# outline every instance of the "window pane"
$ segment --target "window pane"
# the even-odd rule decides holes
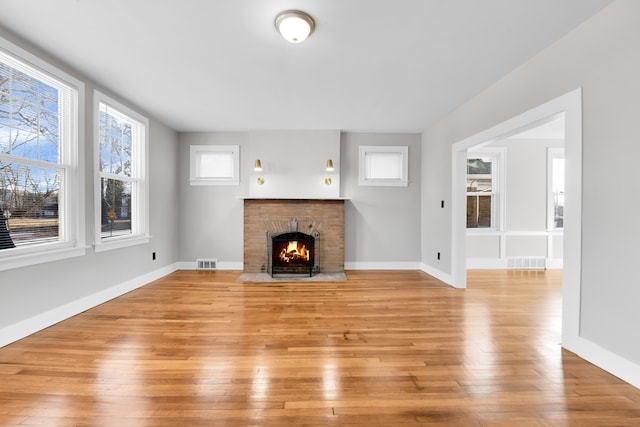
[[[132,209],[131,205],[132,183],[123,181],[111,179],[101,178],[101,192],[102,196],[101,209],[101,238],[108,238],[114,236],[130,235],[132,232]]]
[[[8,66],[4,63],[0,69],[0,88],[2,92],[0,96],[0,152],[16,156],[56,163],[59,161],[58,90]]]
[[[59,227],[58,204],[60,178],[58,170],[9,163],[2,161],[0,165],[0,209],[6,224],[6,231],[0,223],[0,248],[5,249],[14,244],[18,246],[55,241],[59,239]]]
[[[473,158],[467,159],[467,192],[492,192],[492,159]]]
[[[9,117],[9,104],[4,102],[4,95],[0,95],[0,153],[8,154],[10,152],[11,140],[11,125]]]
[[[59,159],[59,129],[58,114],[45,109],[40,111],[40,122],[39,145],[39,159],[55,163],[58,163]]]
[[[23,101],[27,101],[31,103],[36,104],[38,100],[38,80],[15,69],[11,69],[10,86],[11,84],[11,91],[12,96]]]
[[[26,103],[21,103],[16,101],[12,103],[11,108],[12,139],[10,149],[10,154],[17,156],[34,159],[38,159],[38,112],[36,108],[30,104]]]
[[[492,195],[467,195],[467,228],[491,228],[491,223]]]
[[[10,80],[12,68],[8,65],[4,63],[0,62],[0,93],[5,94],[10,93],[10,88],[11,80]]]
[[[403,179],[402,170],[403,158],[401,153],[395,152],[367,152],[365,156],[365,179]]]
[[[226,152],[222,151],[216,152],[207,152],[203,151],[196,154],[196,178],[223,179],[232,179],[234,176],[234,156],[233,152]]]
[[[101,105],[99,124],[100,158],[100,171],[104,173],[126,176],[130,177],[132,164],[131,160],[132,150],[132,124],[128,122],[120,117],[108,113],[108,108]]]
[[[564,197],[565,191],[564,186],[565,158],[554,158],[552,161],[552,187],[554,207],[554,228],[563,228],[564,208]]]

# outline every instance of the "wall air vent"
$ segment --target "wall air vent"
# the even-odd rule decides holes
[[[527,257],[525,256],[521,256],[519,257],[507,257],[507,268],[512,269],[546,269],[546,257],[536,256]]]
[[[213,270],[217,268],[217,259],[196,259],[197,269],[198,270]]]

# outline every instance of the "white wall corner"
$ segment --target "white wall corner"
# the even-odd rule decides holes
[[[171,264],[167,266],[119,284],[99,292],[68,303],[6,327],[0,329],[0,347],[7,345],[76,315],[143,286],[153,281],[161,278],[177,270],[177,264]]]
[[[421,263],[420,270],[427,274],[432,276],[450,286],[455,287],[454,284],[453,277],[448,273],[443,272],[428,265],[424,263]]]

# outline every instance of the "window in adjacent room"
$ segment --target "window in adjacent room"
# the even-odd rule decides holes
[[[408,186],[408,146],[359,146],[359,184],[362,186]]]
[[[96,188],[96,250],[109,249],[148,242],[148,191],[147,168],[147,137],[148,120],[120,103],[95,90],[96,136],[97,179]]]
[[[80,191],[81,169],[78,138],[80,118],[79,95],[84,90],[81,82],[0,38],[0,270],[84,254],[84,220],[82,212],[82,195]]]
[[[562,229],[564,225],[565,186],[565,166],[564,149],[560,148],[548,148],[548,184],[547,223],[549,229]]]
[[[499,225],[500,217],[500,176],[501,162],[503,157],[502,150],[493,150],[489,151],[469,151],[467,158],[467,228],[472,229],[500,229]]]
[[[190,185],[239,185],[239,145],[192,145],[190,148]]]

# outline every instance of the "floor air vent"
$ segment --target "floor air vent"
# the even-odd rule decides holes
[[[217,268],[217,259],[197,259],[196,261],[198,270],[213,270]]]
[[[511,269],[546,269],[546,261],[545,257],[507,257],[507,267]]]

